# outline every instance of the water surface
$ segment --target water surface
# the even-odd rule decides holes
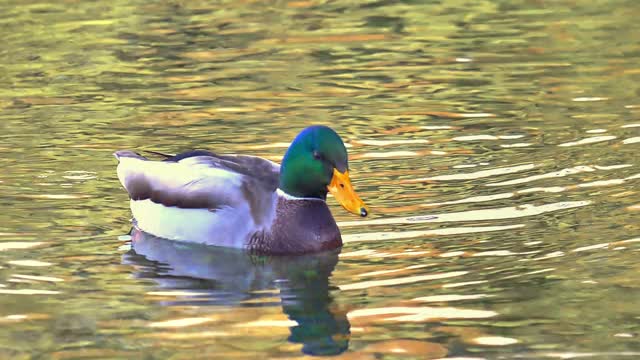
[[[637,280],[640,243],[639,213],[640,79],[638,38],[640,9],[634,1],[394,1],[156,2],[6,1],[0,4],[0,128],[0,201],[0,354],[1,358],[289,358],[319,355],[348,359],[413,358],[633,358],[640,355],[640,287]],[[177,244],[130,232],[128,197],[116,179],[113,151],[124,148],[172,153],[194,148],[259,155],[278,161],[296,132],[311,124],[330,124],[348,143],[353,183],[372,210],[369,218],[357,219],[329,200],[346,242],[341,252],[298,258],[259,257],[233,251]]]

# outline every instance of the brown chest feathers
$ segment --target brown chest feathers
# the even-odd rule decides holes
[[[342,241],[339,229],[326,203],[319,200],[290,200],[279,196],[276,208],[276,215],[270,230],[254,233],[248,243],[247,248],[253,252],[275,254],[300,254],[331,250],[342,246]]]

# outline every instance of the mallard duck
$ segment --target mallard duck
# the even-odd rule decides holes
[[[171,156],[161,161],[154,161],[128,150],[118,151],[114,154],[119,162],[117,170],[118,178],[128,193],[135,226],[144,232],[167,239],[246,249],[256,252],[274,254],[300,254],[334,249],[342,246],[340,231],[326,203],[328,191],[347,211],[365,217],[369,210],[355,192],[350,182],[347,151],[341,137],[327,126],[310,126],[297,135],[284,155],[281,165],[259,157],[243,155],[219,155],[205,150],[197,150]]]

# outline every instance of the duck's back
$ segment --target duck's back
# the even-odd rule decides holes
[[[264,230],[273,222],[276,204],[279,166],[268,160],[250,156],[217,155],[206,151],[195,151],[174,156],[161,161],[153,161],[130,151],[119,151],[114,154],[119,161],[118,177],[130,196],[132,213],[139,229],[157,236],[170,239],[233,247],[244,247],[253,234]]]

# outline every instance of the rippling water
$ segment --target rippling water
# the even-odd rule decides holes
[[[338,355],[346,359],[413,358],[578,358],[640,357],[639,225],[640,209],[638,147],[640,143],[640,54],[638,42],[640,8],[635,1],[320,1],[230,2],[178,1],[156,2],[130,1],[9,2],[0,3],[0,128],[0,196],[4,211],[0,212],[0,358],[295,358],[307,355]],[[290,139],[303,127],[316,123],[332,125],[348,143],[354,184],[372,209],[369,219],[354,218],[329,201],[345,237],[342,252],[295,258],[271,258],[174,243],[131,233],[127,195],[117,181],[112,151],[125,148],[174,152],[195,148],[253,154],[279,161]]]

